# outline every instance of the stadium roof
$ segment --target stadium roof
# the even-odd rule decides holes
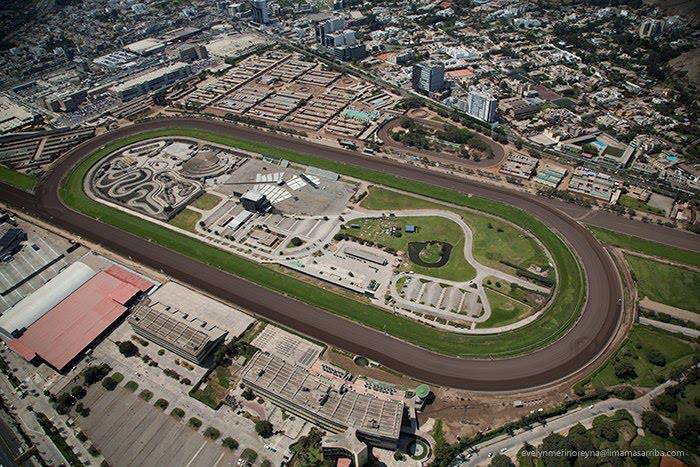
[[[28,360],[39,357],[60,371],[65,367],[94,340],[126,312],[126,303],[140,293],[148,290],[153,284],[121,268],[114,266],[97,274],[68,296],[32,325],[18,338],[10,342],[8,346]]]

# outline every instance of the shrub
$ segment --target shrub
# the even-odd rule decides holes
[[[290,242],[293,247],[298,247],[302,245],[303,243],[303,241],[298,237],[293,237]]]
[[[265,420],[260,420],[255,423],[255,429],[258,435],[259,435],[263,438],[267,438],[272,435],[273,431],[272,425],[269,421]]]
[[[611,442],[617,441],[619,435],[617,429],[611,422],[607,422],[598,427],[598,435],[603,438]]]
[[[209,438],[213,440],[219,439],[220,435],[220,431],[217,429],[213,427],[209,427],[204,431],[204,435]]]
[[[139,385],[135,381],[131,380],[132,381],[127,382],[125,386],[126,389],[132,392],[134,392],[138,389]]]
[[[675,424],[673,428],[673,435],[677,438],[690,444],[696,446],[700,445],[700,420],[697,416],[691,415],[686,416],[682,416]]]
[[[147,402],[151,400],[153,396],[153,394],[151,391],[147,390],[142,390],[139,396],[140,397]]]
[[[222,445],[233,451],[237,449],[239,445],[238,441],[230,437],[227,437],[222,440]]]
[[[164,410],[168,408],[169,402],[164,399],[160,398],[155,402],[154,406],[162,410]]]
[[[111,377],[117,384],[120,384],[124,379],[124,375],[118,372],[116,372],[112,374]]]
[[[165,354],[165,350],[163,349],[159,349],[161,350],[157,350],[159,351],[157,352],[159,356],[163,356]]]
[[[404,458],[404,456],[399,449],[396,449],[394,452],[393,456],[394,460],[398,461],[402,461]]]
[[[191,428],[198,429],[201,427],[202,423],[203,422],[199,419],[195,417],[191,417],[188,422],[188,424]]]
[[[119,342],[118,346],[120,353],[126,357],[131,357],[138,354],[138,347],[130,341],[122,341],[124,342]]]
[[[184,418],[185,414],[184,410],[178,407],[175,407],[171,412],[171,414],[173,417],[181,419]]]

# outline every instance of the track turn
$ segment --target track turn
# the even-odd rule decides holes
[[[569,217],[529,195],[429,171],[383,159],[367,157],[354,152],[331,148],[285,136],[211,120],[181,118],[150,121],[120,128],[87,141],[66,154],[47,175],[38,188],[35,196],[0,183],[2,200],[124,256],[129,256],[144,264],[223,299],[239,305],[260,316],[345,350],[365,356],[415,378],[442,385],[479,391],[514,391],[548,385],[567,377],[594,363],[613,338],[621,318],[617,300],[622,294],[615,266],[603,248],[586,229]],[[78,163],[107,143],[150,130],[192,128],[260,142],[270,145],[362,167],[510,204],[531,214],[562,235],[580,259],[587,283],[587,300],[581,318],[567,334],[547,347],[523,356],[496,360],[469,360],[440,355],[266,289],[69,209],[62,203],[58,193],[62,182]]]

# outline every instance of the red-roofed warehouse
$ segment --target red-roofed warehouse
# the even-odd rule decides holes
[[[106,330],[127,311],[127,304],[139,295],[151,288],[153,284],[117,266],[113,266],[97,274],[59,303],[33,324],[18,338],[8,343],[11,348],[28,360],[39,357],[60,371],[73,360],[92,342]]]

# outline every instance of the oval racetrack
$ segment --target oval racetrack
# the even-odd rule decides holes
[[[603,248],[586,229],[569,217],[526,194],[428,171],[407,165],[303,141],[298,139],[216,121],[184,118],[151,121],[121,128],[89,140],[65,155],[41,183],[35,196],[2,184],[2,200],[122,255],[167,274],[176,279],[243,307],[256,314],[339,348],[369,357],[393,369],[418,379],[442,385],[480,391],[515,391],[551,384],[592,364],[612,340],[621,318],[617,300],[621,296],[620,282],[613,264]],[[107,143],[145,131],[165,128],[193,128],[259,142],[366,168],[507,203],[528,212],[562,235],[579,257],[584,270],[587,284],[587,301],[581,318],[565,336],[545,348],[523,356],[496,360],[468,360],[439,355],[256,285],[69,209],[60,200],[58,192],[62,181],[79,162]]]

